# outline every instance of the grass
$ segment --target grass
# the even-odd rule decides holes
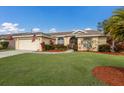
[[[0,52],[8,51],[15,50],[14,48],[9,48],[5,49],[0,49]]]
[[[85,86],[94,85],[107,85],[102,82],[98,80],[92,75],[91,71],[94,67],[99,66],[111,66],[124,67],[124,56],[116,56],[101,54],[90,53],[82,52],[83,53],[78,53],[60,54],[56,54],[52,55],[46,54],[22,54],[10,57],[8,57],[0,59],[0,85],[87,85]]]

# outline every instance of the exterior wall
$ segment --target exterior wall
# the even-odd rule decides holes
[[[19,50],[21,49],[22,50],[29,50],[38,51],[42,51],[41,43],[44,42],[46,43],[44,44],[50,44],[50,40],[52,39],[45,37],[37,37],[33,43],[32,41],[32,37],[20,37],[19,39],[19,37],[15,39],[15,48]],[[21,42],[21,47],[20,45]],[[29,43],[30,41],[30,45]],[[24,40],[24,41],[23,42],[23,40]],[[26,44],[26,42],[27,42],[27,43]],[[28,48],[30,49],[27,49]]]
[[[43,37],[39,36],[39,38],[38,36],[34,42],[32,42],[32,37],[19,37],[15,38],[15,48],[18,49],[22,49],[20,48],[20,44],[21,42],[21,47],[23,47],[22,50],[24,47],[25,51],[27,48],[29,50],[42,51],[41,44],[43,42],[45,42],[45,44],[50,44],[50,42],[51,38],[45,37]],[[91,38],[92,49],[91,47],[89,50],[90,51],[98,51],[98,46],[102,44],[106,44],[106,42],[107,38],[104,36],[100,36],[102,37],[98,36],[100,37],[93,36],[95,37],[88,37]],[[78,37],[77,41],[78,45],[78,51],[87,51],[88,49],[83,45],[84,41],[84,37]],[[69,42],[71,37],[67,36],[65,37],[64,38],[64,44],[65,46],[69,45]],[[54,38],[55,42],[55,44],[58,44],[58,38],[56,38],[58,37]]]
[[[88,37],[91,38],[92,43],[90,44],[92,44],[92,48],[90,48],[89,51],[98,51],[98,46],[102,44],[106,44],[106,37]],[[83,44],[84,38],[78,38],[78,51],[87,51],[88,49],[86,47],[85,48]]]
[[[92,40],[93,41],[92,44],[92,49],[89,50],[91,51],[98,51],[98,41],[99,43],[98,37],[93,37]]]
[[[19,38],[15,38],[15,49],[19,49]]]
[[[55,44],[58,44],[58,38],[55,38]]]
[[[71,37],[64,37],[64,46],[65,46],[69,45],[69,41]],[[58,37],[56,37],[55,40],[55,44],[58,44]]]
[[[78,51],[87,51],[88,50],[85,46],[84,48],[83,41],[84,43],[84,38],[82,37],[83,38],[78,38],[78,42],[77,40],[78,44]]]
[[[15,48],[15,39],[13,40],[9,40],[9,43],[8,48]]]
[[[50,40],[52,40],[50,38],[42,37],[42,42],[45,42],[45,44],[50,44]]]
[[[108,43],[107,42],[107,37],[99,37],[98,40],[99,40],[98,44],[100,45]]]
[[[89,49],[85,47],[83,43],[84,42],[84,38],[82,37],[83,38],[78,38],[78,51],[87,51]],[[96,46],[95,43],[92,43],[91,43],[93,48],[90,48],[89,51],[95,51],[96,47],[95,49]],[[93,42],[93,41],[97,41],[97,38],[94,38],[88,37],[92,39],[90,40]]]
[[[64,44],[65,46],[69,45],[69,42],[71,37],[64,37]]]
[[[85,50],[82,43],[83,42],[83,38],[78,38],[77,41],[78,47],[78,51],[84,51]]]
[[[33,43],[32,41],[32,37],[23,37],[19,38],[16,38],[15,41],[15,48],[19,50],[27,50],[38,51],[42,51],[41,45],[40,44],[42,39],[40,38],[42,37],[37,37],[35,41]]]

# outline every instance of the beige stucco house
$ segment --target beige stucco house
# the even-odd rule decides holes
[[[107,37],[101,32],[93,30],[77,30],[75,31],[69,32],[65,32],[53,33],[51,34],[53,38],[54,37],[56,40],[56,42],[54,43],[59,44],[64,44],[66,46],[70,45],[74,45],[73,40],[74,42],[74,38],[75,39],[77,46],[77,50],[80,51],[88,51],[86,50],[93,51],[98,51],[98,46],[102,44],[106,44],[107,43],[106,40],[107,42]]]
[[[80,51],[88,51],[86,50],[93,51],[98,51],[98,46],[102,44],[106,44],[106,41],[107,37],[101,32],[93,30],[77,30],[75,31],[66,32],[50,33],[46,34],[41,32],[33,33],[25,33],[13,34],[13,39],[14,37],[13,41],[9,41],[9,42],[13,42],[14,41],[13,45],[15,49],[20,50],[27,50],[38,51],[42,51],[41,43],[44,42],[46,43],[44,44],[50,44],[50,40],[53,40],[55,44],[60,44],[66,46],[71,46],[68,48],[73,48],[75,44],[77,46],[77,50]],[[32,42],[32,38],[35,33],[36,36],[35,41]],[[6,35],[1,35],[0,38],[6,37]]]
[[[13,40],[8,40],[9,42],[9,47],[11,44],[11,48],[13,45],[13,49],[14,48],[17,50],[25,50],[38,51],[42,51],[41,43],[44,42],[45,44],[49,44],[51,39],[52,39],[50,35],[48,34],[46,34],[41,32],[38,32],[34,33],[23,33],[13,34],[12,37],[13,35]],[[7,35],[1,35],[0,38],[2,39],[6,39],[7,37]],[[35,40],[33,42],[32,39],[35,38]],[[10,43],[13,42],[15,43]],[[35,37],[34,36],[35,34]]]
[[[27,50],[38,51],[42,51],[41,43],[44,42],[45,44],[49,44],[51,39],[52,39],[50,35],[42,33],[38,32],[40,33],[28,33],[18,34],[13,36],[15,40],[15,49],[20,50]],[[34,34],[37,35],[34,37],[35,39],[33,42],[32,39]]]

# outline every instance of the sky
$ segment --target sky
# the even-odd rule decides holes
[[[0,9],[0,34],[12,33],[25,32],[32,32],[30,31],[36,32],[40,31],[45,33],[52,32],[71,31],[75,29],[82,29],[89,28],[96,29],[97,27],[97,23],[102,21],[110,17],[111,16],[113,11],[121,7],[117,6],[12,6],[1,6]]]

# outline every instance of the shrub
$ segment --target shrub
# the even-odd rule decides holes
[[[54,45],[54,48],[58,50],[67,50],[67,46],[61,45]]]
[[[0,50],[4,48],[3,47],[0,43]]]
[[[53,40],[50,40],[50,45],[54,45],[54,44]]]
[[[6,49],[8,47],[9,43],[10,42],[4,41],[2,42],[0,42],[0,44],[2,47],[2,49]]]
[[[116,52],[123,52],[124,50],[124,42],[120,42],[116,44],[115,49]]]
[[[110,52],[110,45],[106,44],[102,44],[104,45],[99,45],[98,50],[100,52]]]
[[[45,47],[46,52],[48,50],[67,50],[67,47],[63,45],[50,45],[46,44]]]
[[[41,45],[42,50],[44,51],[45,49],[45,42],[42,42]]]
[[[78,50],[78,46],[76,45],[74,45],[74,49],[73,47],[74,51],[76,51]]]
[[[54,46],[50,45],[45,45],[45,50],[53,50],[54,48]]]

